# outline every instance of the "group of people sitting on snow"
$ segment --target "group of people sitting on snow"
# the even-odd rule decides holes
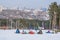
[[[21,33],[19,29],[18,30],[17,28],[16,33],[24,34],[43,34],[42,30],[36,31],[36,33],[32,30],[28,30],[30,31],[28,32],[24,30],[23,29]],[[49,29],[46,33],[52,33],[53,34],[55,32],[51,32]]]

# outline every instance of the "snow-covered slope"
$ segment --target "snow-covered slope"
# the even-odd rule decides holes
[[[60,33],[56,34],[44,34],[46,33],[42,34],[16,34],[15,31],[17,30],[0,30],[0,40],[60,40],[60,35],[59,37]],[[48,31],[46,30],[47,31],[42,31],[44,32]]]

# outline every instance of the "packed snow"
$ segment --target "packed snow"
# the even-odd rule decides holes
[[[1,30],[0,28],[0,40],[60,40],[60,33],[54,34],[49,34],[45,32],[48,30],[43,30],[43,34],[20,34],[22,33],[17,34],[15,32],[17,31],[15,29],[9,30]],[[22,30],[20,31],[22,32]],[[26,31],[26,30],[25,29],[25,31]],[[28,30],[27,31],[28,33]],[[34,30],[33,29],[33,31],[34,31]],[[35,30],[35,32],[36,32],[36,31]]]

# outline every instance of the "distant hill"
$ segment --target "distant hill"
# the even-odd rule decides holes
[[[40,8],[42,9],[40,10],[47,11],[47,8]]]
[[[2,12],[0,12],[0,19],[8,19],[9,18],[9,19],[11,18],[11,19],[20,19],[21,18],[23,19],[24,18],[24,19],[29,19],[32,20],[32,19],[38,19],[38,20],[49,20],[49,14],[45,11],[46,9],[43,8],[43,10],[40,10],[40,9],[28,10],[28,9],[24,9],[24,10],[14,10],[14,9],[6,9],[6,10],[2,10]],[[44,11],[43,10],[44,10]]]

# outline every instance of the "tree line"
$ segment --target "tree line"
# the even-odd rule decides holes
[[[60,29],[60,5],[57,4],[57,2],[54,2],[50,4],[48,9],[50,17],[50,27],[52,27],[52,29],[56,28]]]

